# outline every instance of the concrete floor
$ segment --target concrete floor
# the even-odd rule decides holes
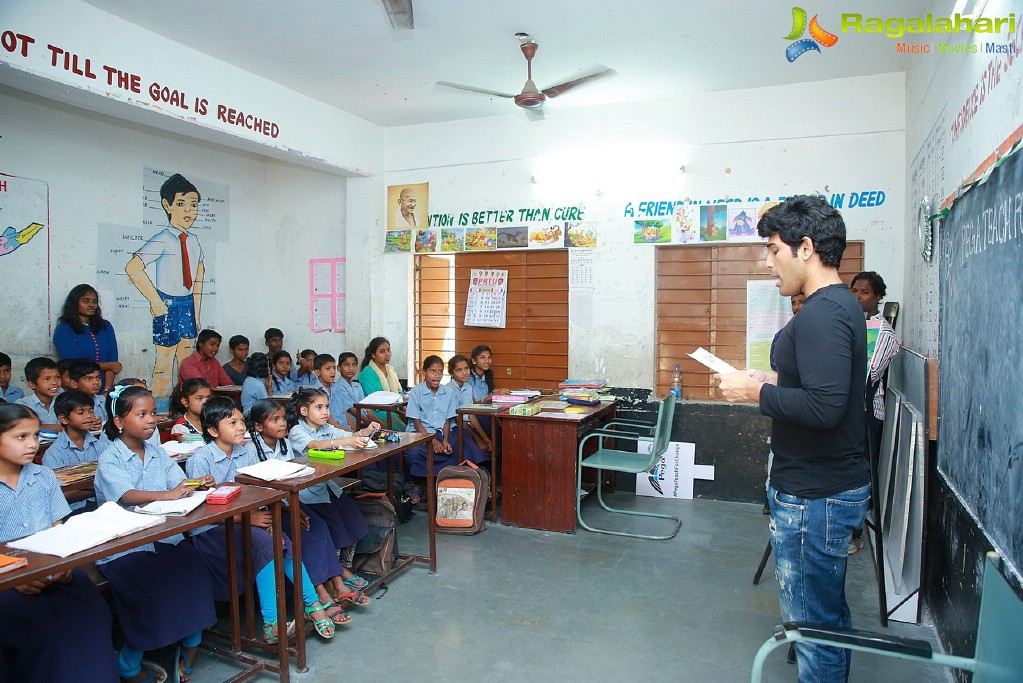
[[[778,622],[777,588],[771,563],[759,586],[750,583],[768,538],[767,522],[758,505],[705,500],[669,502],[616,493],[617,503],[676,513],[684,520],[680,533],[672,541],[647,541],[582,532],[574,534],[549,533],[496,525],[475,536],[438,535],[438,574],[430,575],[424,565],[411,568],[392,580],[386,592],[376,591],[371,606],[350,610],[354,619],[329,642],[310,638],[310,672],[291,675],[299,683],[330,681],[615,681],[656,680],[714,682],[749,681],[752,658]],[[868,547],[850,559],[847,588],[855,627],[878,630],[876,585]],[[949,681],[943,669],[858,653],[853,658],[851,681]],[[201,651],[192,681],[223,681],[235,671],[232,664]],[[426,549],[426,512],[399,528],[400,550],[422,552]],[[786,664],[783,647],[769,658],[764,681],[796,681],[796,667]],[[934,641],[933,629],[892,622],[889,633]],[[585,501],[587,521],[605,522],[594,501]],[[632,527],[656,525],[658,520],[627,520]]]

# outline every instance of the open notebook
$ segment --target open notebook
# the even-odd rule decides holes
[[[268,481],[275,481],[304,476],[315,472],[313,468],[295,462],[279,460],[267,460],[248,466],[239,468],[237,472]]]
[[[114,502],[106,502],[95,511],[71,517],[66,523],[54,526],[21,539],[9,542],[8,547],[39,553],[65,557],[88,549],[106,542],[166,522],[166,517],[141,514],[126,510]]]
[[[155,501],[143,506],[136,506],[135,510],[140,513],[149,515],[182,516],[186,515],[201,505],[206,499],[208,491],[194,491],[192,495],[171,500]]]

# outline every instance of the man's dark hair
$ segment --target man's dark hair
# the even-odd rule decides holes
[[[851,285],[855,285],[858,280],[867,280],[870,284],[873,291],[879,298],[883,298],[886,294],[886,285],[882,277],[876,271],[865,271],[859,273],[852,278]]]
[[[279,328],[271,327],[266,330],[264,334],[264,340],[268,341],[273,338],[282,338],[283,340],[284,335],[283,331]]]
[[[250,343],[248,338],[242,335],[233,335],[229,340],[228,344],[230,349],[234,349],[241,344],[249,345]]]
[[[796,195],[769,209],[759,221],[757,227],[758,234],[765,239],[777,233],[781,241],[790,246],[794,256],[804,237],[809,237],[824,266],[836,268],[840,265],[842,256],[846,247],[846,228],[840,213],[821,196],[809,195]]]
[[[25,373],[26,381],[35,383],[43,370],[58,370],[58,364],[49,357],[38,357],[30,360],[25,367]]]
[[[197,339],[197,344],[203,344],[211,339],[215,338],[222,341],[222,335],[216,331],[212,329],[207,328],[199,332]]]

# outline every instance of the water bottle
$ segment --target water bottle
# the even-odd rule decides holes
[[[676,364],[671,381],[671,393],[675,395],[676,399],[681,400],[682,396],[682,376],[680,366]]]

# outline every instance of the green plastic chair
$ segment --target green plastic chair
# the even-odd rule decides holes
[[[933,652],[930,642],[853,629],[840,629],[803,623],[787,623],[779,626],[773,637],[761,646],[754,659],[751,679],[752,683],[760,683],[765,659],[772,650],[789,643],[808,642],[839,647],[973,672],[972,683],[1018,683],[1023,680],[1023,650],[1019,635],[1023,626],[1023,603],[999,571],[1000,556],[994,552],[988,552],[986,562],[974,657],[970,658]]]
[[[595,429],[586,434],[580,442],[578,451],[579,463],[577,470],[577,518],[581,527],[591,532],[655,540],[665,540],[673,538],[679,531],[681,524],[680,518],[671,515],[616,508],[609,506],[604,500],[602,494],[602,470],[635,474],[651,471],[659,462],[668,449],[676,399],[673,393],[660,402],[657,421],[649,437],[630,430],[636,423],[624,425],[625,429]],[[674,521],[674,527],[670,534],[663,535],[647,535],[590,526],[584,520],[582,514],[582,499],[584,495],[582,487],[582,476],[583,468],[597,469],[596,497],[601,507],[609,512],[635,516],[669,519]],[[652,442],[651,454],[646,454],[605,448],[605,439]],[[583,455],[586,444],[592,438],[599,439],[597,450],[588,456]]]

